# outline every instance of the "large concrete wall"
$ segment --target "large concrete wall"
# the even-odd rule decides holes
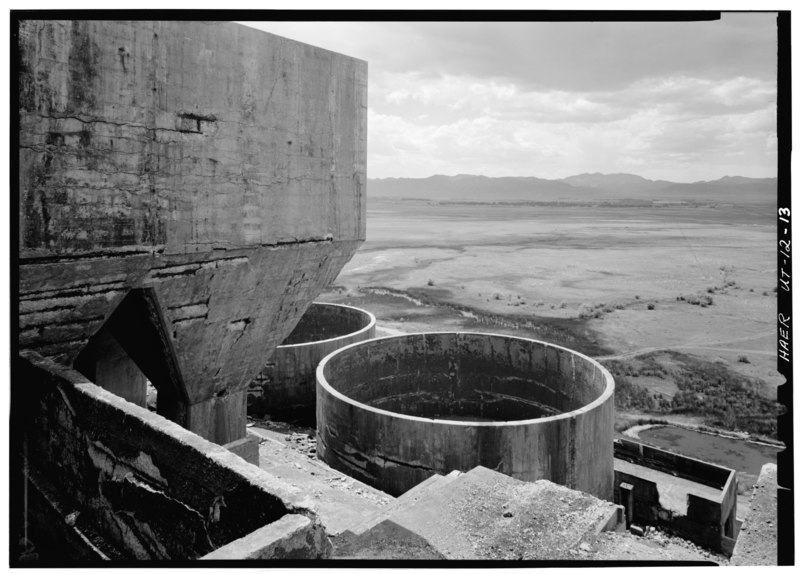
[[[287,336],[312,300],[332,281],[365,237],[366,62],[234,24],[207,22],[30,21],[21,22],[19,30],[19,167],[20,346],[69,365],[132,289],[147,290],[170,359],[181,405],[174,420],[221,444],[244,437],[245,388],[263,365],[263,355],[252,350],[274,348]]]
[[[373,338],[375,334],[376,322],[375,316],[364,310],[344,305],[325,303],[313,303],[284,343],[276,348],[260,377],[249,386],[248,412],[257,415],[269,414],[281,416],[313,418],[316,404],[316,368],[323,358],[334,351],[353,343]]]
[[[19,492],[26,498],[21,505],[26,516],[12,518],[18,535],[30,535],[42,560],[60,563],[71,556],[86,560],[92,555],[114,559],[191,559],[218,552],[210,557],[245,558],[266,550],[276,556],[314,558],[327,556],[331,548],[310,499],[295,488],[276,479],[224,449],[163,418],[97,387],[77,372],[27,350],[17,360],[12,386],[25,388],[24,401],[15,404],[23,429],[22,464],[13,465],[27,483]],[[62,543],[74,539],[63,549],[42,544],[49,539]],[[29,520],[29,529],[23,529],[19,521]],[[71,531],[71,538],[64,538],[64,530]],[[301,537],[303,545],[298,549],[296,538]]]
[[[376,339],[352,345],[324,358],[317,371],[317,455],[335,468],[392,494],[401,494],[434,473],[445,474],[453,470],[467,471],[480,465],[526,481],[545,479],[610,500],[613,494],[613,378],[598,363],[564,348],[522,338],[472,333],[432,333]],[[433,411],[418,415],[421,403],[440,409],[441,418],[431,419]],[[481,415],[477,422],[457,418]],[[386,411],[375,404],[389,404]],[[487,411],[494,422],[486,422]],[[506,407],[509,416],[501,418]]]

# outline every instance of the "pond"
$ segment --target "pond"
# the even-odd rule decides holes
[[[758,476],[763,463],[777,463],[777,455],[783,448],[750,442],[673,426],[660,426],[640,431],[639,436],[642,441],[655,446],[705,461],[721,465],[742,472]]]

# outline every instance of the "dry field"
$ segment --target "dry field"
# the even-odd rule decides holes
[[[765,396],[772,397],[783,379],[776,370],[776,287],[775,212],[768,204],[665,207],[609,207],[461,204],[439,204],[418,200],[370,200],[367,216],[367,240],[322,299],[364,307],[377,315],[380,328],[408,332],[457,329],[500,332],[548,340],[600,357],[624,359],[657,350],[677,350],[710,361],[721,361],[734,371],[764,382],[759,386]],[[658,391],[670,395],[669,382],[653,380]]]

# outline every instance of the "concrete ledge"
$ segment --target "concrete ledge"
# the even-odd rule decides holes
[[[329,557],[331,550],[331,546],[323,529],[304,516],[293,514],[284,517],[222,547],[202,557],[201,560],[244,560],[291,559],[317,559]]]
[[[740,534],[736,543],[731,560],[731,565],[738,566],[756,566],[777,565],[777,465],[771,463],[763,465],[757,482],[752,491],[750,502],[751,512],[740,528]]]
[[[176,424],[131,403],[89,382],[79,373],[30,352],[23,352],[15,366],[14,384],[25,384],[25,396],[18,406],[22,415],[27,469],[57,486],[62,499],[60,515],[81,515],[77,527],[89,526],[102,537],[101,551],[112,559],[194,559],[208,554],[288,516],[303,515],[313,524],[310,534],[315,556],[324,552],[324,530],[316,519],[312,499],[295,487],[268,474],[220,445],[213,444]]]

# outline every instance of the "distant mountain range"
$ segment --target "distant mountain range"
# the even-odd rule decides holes
[[[532,177],[489,177],[476,175],[434,176],[426,178],[399,178],[369,179],[367,189],[368,197],[378,199],[421,199],[440,202],[479,202],[483,203],[504,202],[516,203],[523,202],[550,203],[557,202],[576,203],[616,203],[683,202],[753,204],[777,203],[777,178],[753,178],[725,176],[717,180],[688,183],[679,183],[662,180],[650,180],[634,174],[615,174],[585,173],[555,180]]]

